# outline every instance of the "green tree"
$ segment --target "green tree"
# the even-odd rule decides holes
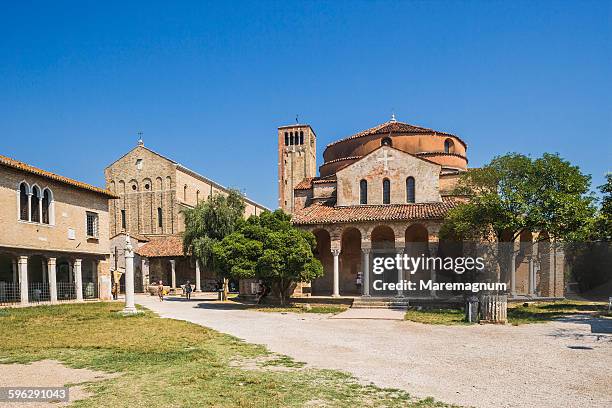
[[[598,213],[597,218],[594,224],[595,228],[595,239],[603,241],[612,241],[612,173],[608,173],[606,176],[606,183],[600,186],[599,189],[602,194],[601,206]]]
[[[185,254],[191,256],[200,261],[204,267],[218,274],[223,280],[222,300],[227,299],[227,274],[224,273],[224,269],[217,265],[213,253],[213,248],[216,243],[220,242],[234,231],[243,221],[245,206],[242,194],[236,190],[230,190],[227,195],[217,194],[211,196],[205,201],[199,203],[192,209],[182,210],[185,217],[185,231],[183,235],[183,249]]]
[[[544,153],[542,157],[534,159],[520,154],[513,153],[495,158],[488,164],[481,168],[470,170],[461,177],[456,193],[469,196],[469,200],[451,210],[442,229],[442,235],[479,240],[483,239],[514,240],[523,230],[536,231],[546,231],[552,240],[575,240],[581,232],[583,227],[592,220],[594,212],[593,197],[588,194],[591,176],[582,174],[581,170],[555,154]]]
[[[214,246],[215,261],[225,274],[237,278],[257,278],[263,280],[272,287],[274,293],[278,295],[282,304],[285,304],[287,298],[296,283],[304,281],[310,281],[324,274],[321,263],[315,257],[316,240],[312,233],[298,229],[291,224],[289,215],[280,210],[272,212],[264,212],[258,216],[252,216],[233,233]]]

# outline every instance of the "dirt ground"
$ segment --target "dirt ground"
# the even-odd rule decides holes
[[[0,365],[0,387],[62,387],[68,384],[72,384],[69,388],[69,402],[42,402],[30,403],[18,402],[10,403],[0,401],[0,407],[5,408],[34,408],[57,407],[67,406],[74,401],[86,398],[90,395],[81,384],[94,381],[102,381],[115,375],[86,369],[75,369],[67,367],[56,361],[49,360],[45,360],[28,364],[4,364]]]
[[[248,342],[266,345],[271,351],[287,355],[314,367],[336,369],[350,372],[365,383],[373,383],[379,386],[400,388],[420,397],[433,397],[444,402],[477,407],[612,407],[612,320],[603,321],[584,316],[578,316],[548,323],[513,326],[480,325],[466,326],[436,326],[396,320],[362,319],[333,319],[328,315],[282,313],[264,313],[237,309],[201,297],[189,300],[171,298],[161,303],[151,296],[137,296],[137,302],[158,312],[161,316],[191,321],[240,338]]]

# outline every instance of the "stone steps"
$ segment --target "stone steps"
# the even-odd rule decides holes
[[[352,308],[362,308],[385,309],[407,309],[409,303],[408,299],[400,299],[378,298],[365,299],[363,298],[357,298],[353,301]]]

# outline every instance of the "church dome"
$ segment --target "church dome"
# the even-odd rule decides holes
[[[326,177],[334,174],[339,170],[354,162],[382,145],[390,145],[399,150],[424,158],[441,165],[444,171],[463,171],[467,169],[467,144],[457,136],[452,134],[397,121],[393,118],[389,121],[327,145],[323,153],[324,163],[319,167],[320,177]]]

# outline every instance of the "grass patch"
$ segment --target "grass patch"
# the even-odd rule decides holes
[[[507,315],[509,323],[515,325],[546,322],[563,317],[578,314],[590,314],[596,317],[608,318],[612,316],[607,310],[607,305],[603,302],[595,302],[564,300],[565,301],[547,302],[527,302],[527,307],[522,303],[509,303]],[[428,324],[450,325],[469,324],[465,319],[465,313],[459,309],[425,309],[421,310],[411,309],[406,312],[405,316],[405,320]]]
[[[606,304],[602,302],[593,302],[568,300],[553,302],[527,302],[525,307],[524,303],[511,303],[508,307],[508,319],[509,323],[516,325],[532,323],[540,323],[571,315],[582,314],[592,314],[596,316],[602,313],[606,313]]]
[[[456,309],[424,309],[422,310],[412,309],[407,310],[404,319],[410,321],[427,324],[446,325],[451,325],[470,324],[465,319],[465,314],[462,310]]]
[[[342,407],[368,406],[403,407],[433,407],[446,406],[430,399],[418,400],[401,391],[362,385],[349,375],[336,371],[305,368],[286,371],[260,369],[248,370],[229,364],[235,360],[249,361],[271,356],[264,347],[243,342],[235,338],[188,322],[160,318],[148,310],[137,315],[125,316],[118,313],[124,306],[118,303],[88,303],[9,309],[0,313],[0,360],[4,363],[25,363],[45,359],[59,360],[69,366],[121,373],[118,377],[90,384],[87,389],[95,394],[89,398],[75,403],[75,407],[144,407],[148,408],[174,406],[231,407],[286,407],[317,406]],[[284,356],[273,355],[268,364],[299,368],[302,364]]]
[[[292,304],[287,306],[269,305],[253,305],[249,310],[261,312],[294,313],[307,313],[330,314],[337,314],[347,310],[349,306],[343,305],[329,305],[323,304],[319,305],[301,304]]]

